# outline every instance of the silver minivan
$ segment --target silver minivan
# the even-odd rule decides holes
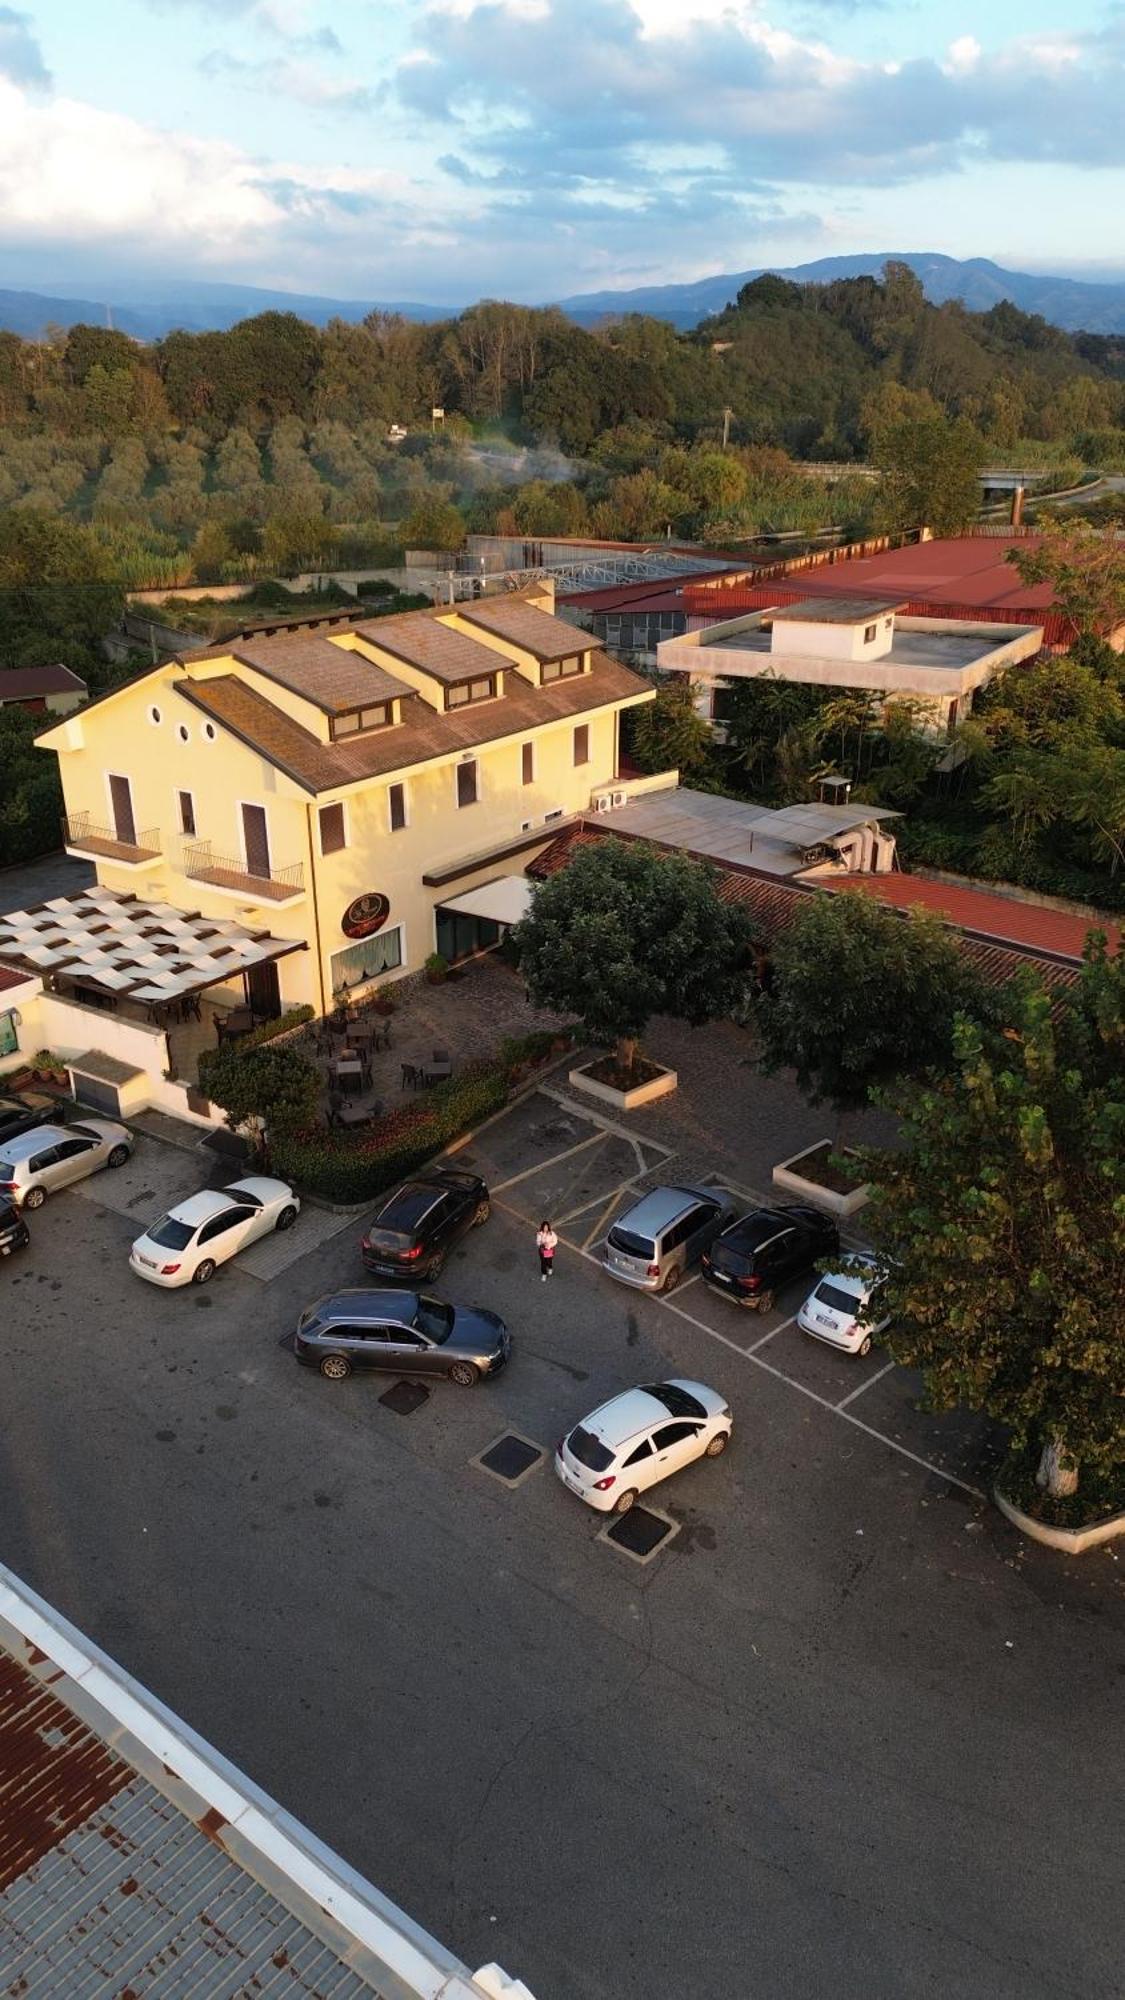
[[[113,1168],[123,1166],[133,1152],[133,1137],[127,1128],[109,1120],[90,1118],[63,1126],[43,1125],[0,1142],[0,1193],[21,1208],[35,1209],[51,1193],[106,1166]]]
[[[660,1187],[644,1195],[613,1224],[606,1238],[605,1264],[609,1274],[623,1283],[651,1291],[670,1292],[713,1241],[737,1216],[740,1210],[725,1189],[685,1185]]]

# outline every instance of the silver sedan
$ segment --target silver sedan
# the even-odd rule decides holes
[[[133,1152],[134,1140],[128,1129],[117,1123],[96,1117],[62,1126],[45,1124],[0,1143],[0,1194],[21,1208],[35,1209],[41,1206],[47,1195],[104,1167],[117,1168],[123,1166]]]

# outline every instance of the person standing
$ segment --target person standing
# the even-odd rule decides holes
[[[543,1220],[536,1235],[536,1242],[540,1264],[541,1282],[546,1283],[553,1273],[555,1252],[557,1248],[558,1238],[549,1221]]]

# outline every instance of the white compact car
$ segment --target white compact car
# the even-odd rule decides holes
[[[827,1275],[819,1279],[797,1314],[798,1327],[814,1338],[850,1354],[862,1356],[870,1352],[873,1340],[890,1324],[890,1316],[880,1313],[878,1276],[856,1270]]]
[[[640,1494],[702,1456],[717,1457],[725,1450],[732,1428],[732,1411],[718,1392],[695,1381],[676,1379],[627,1390],[600,1406],[560,1440],[556,1450],[555,1469],[563,1484],[598,1511],[628,1512]]]
[[[208,1282],[218,1265],[272,1230],[287,1230],[297,1221],[301,1201],[287,1184],[267,1177],[249,1176],[219,1190],[204,1190],[175,1205],[134,1242],[130,1256],[130,1268],[147,1281],[168,1288]]]

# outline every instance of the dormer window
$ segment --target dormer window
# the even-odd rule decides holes
[[[446,690],[446,709],[451,710],[474,703],[494,699],[496,695],[496,676],[491,675],[449,685]]]
[[[331,735],[333,740],[338,741],[388,726],[392,719],[390,704],[383,704],[334,715],[330,720]]]
[[[543,683],[581,674],[585,669],[584,656],[580,654],[562,659],[543,663],[541,669],[541,679]]]

